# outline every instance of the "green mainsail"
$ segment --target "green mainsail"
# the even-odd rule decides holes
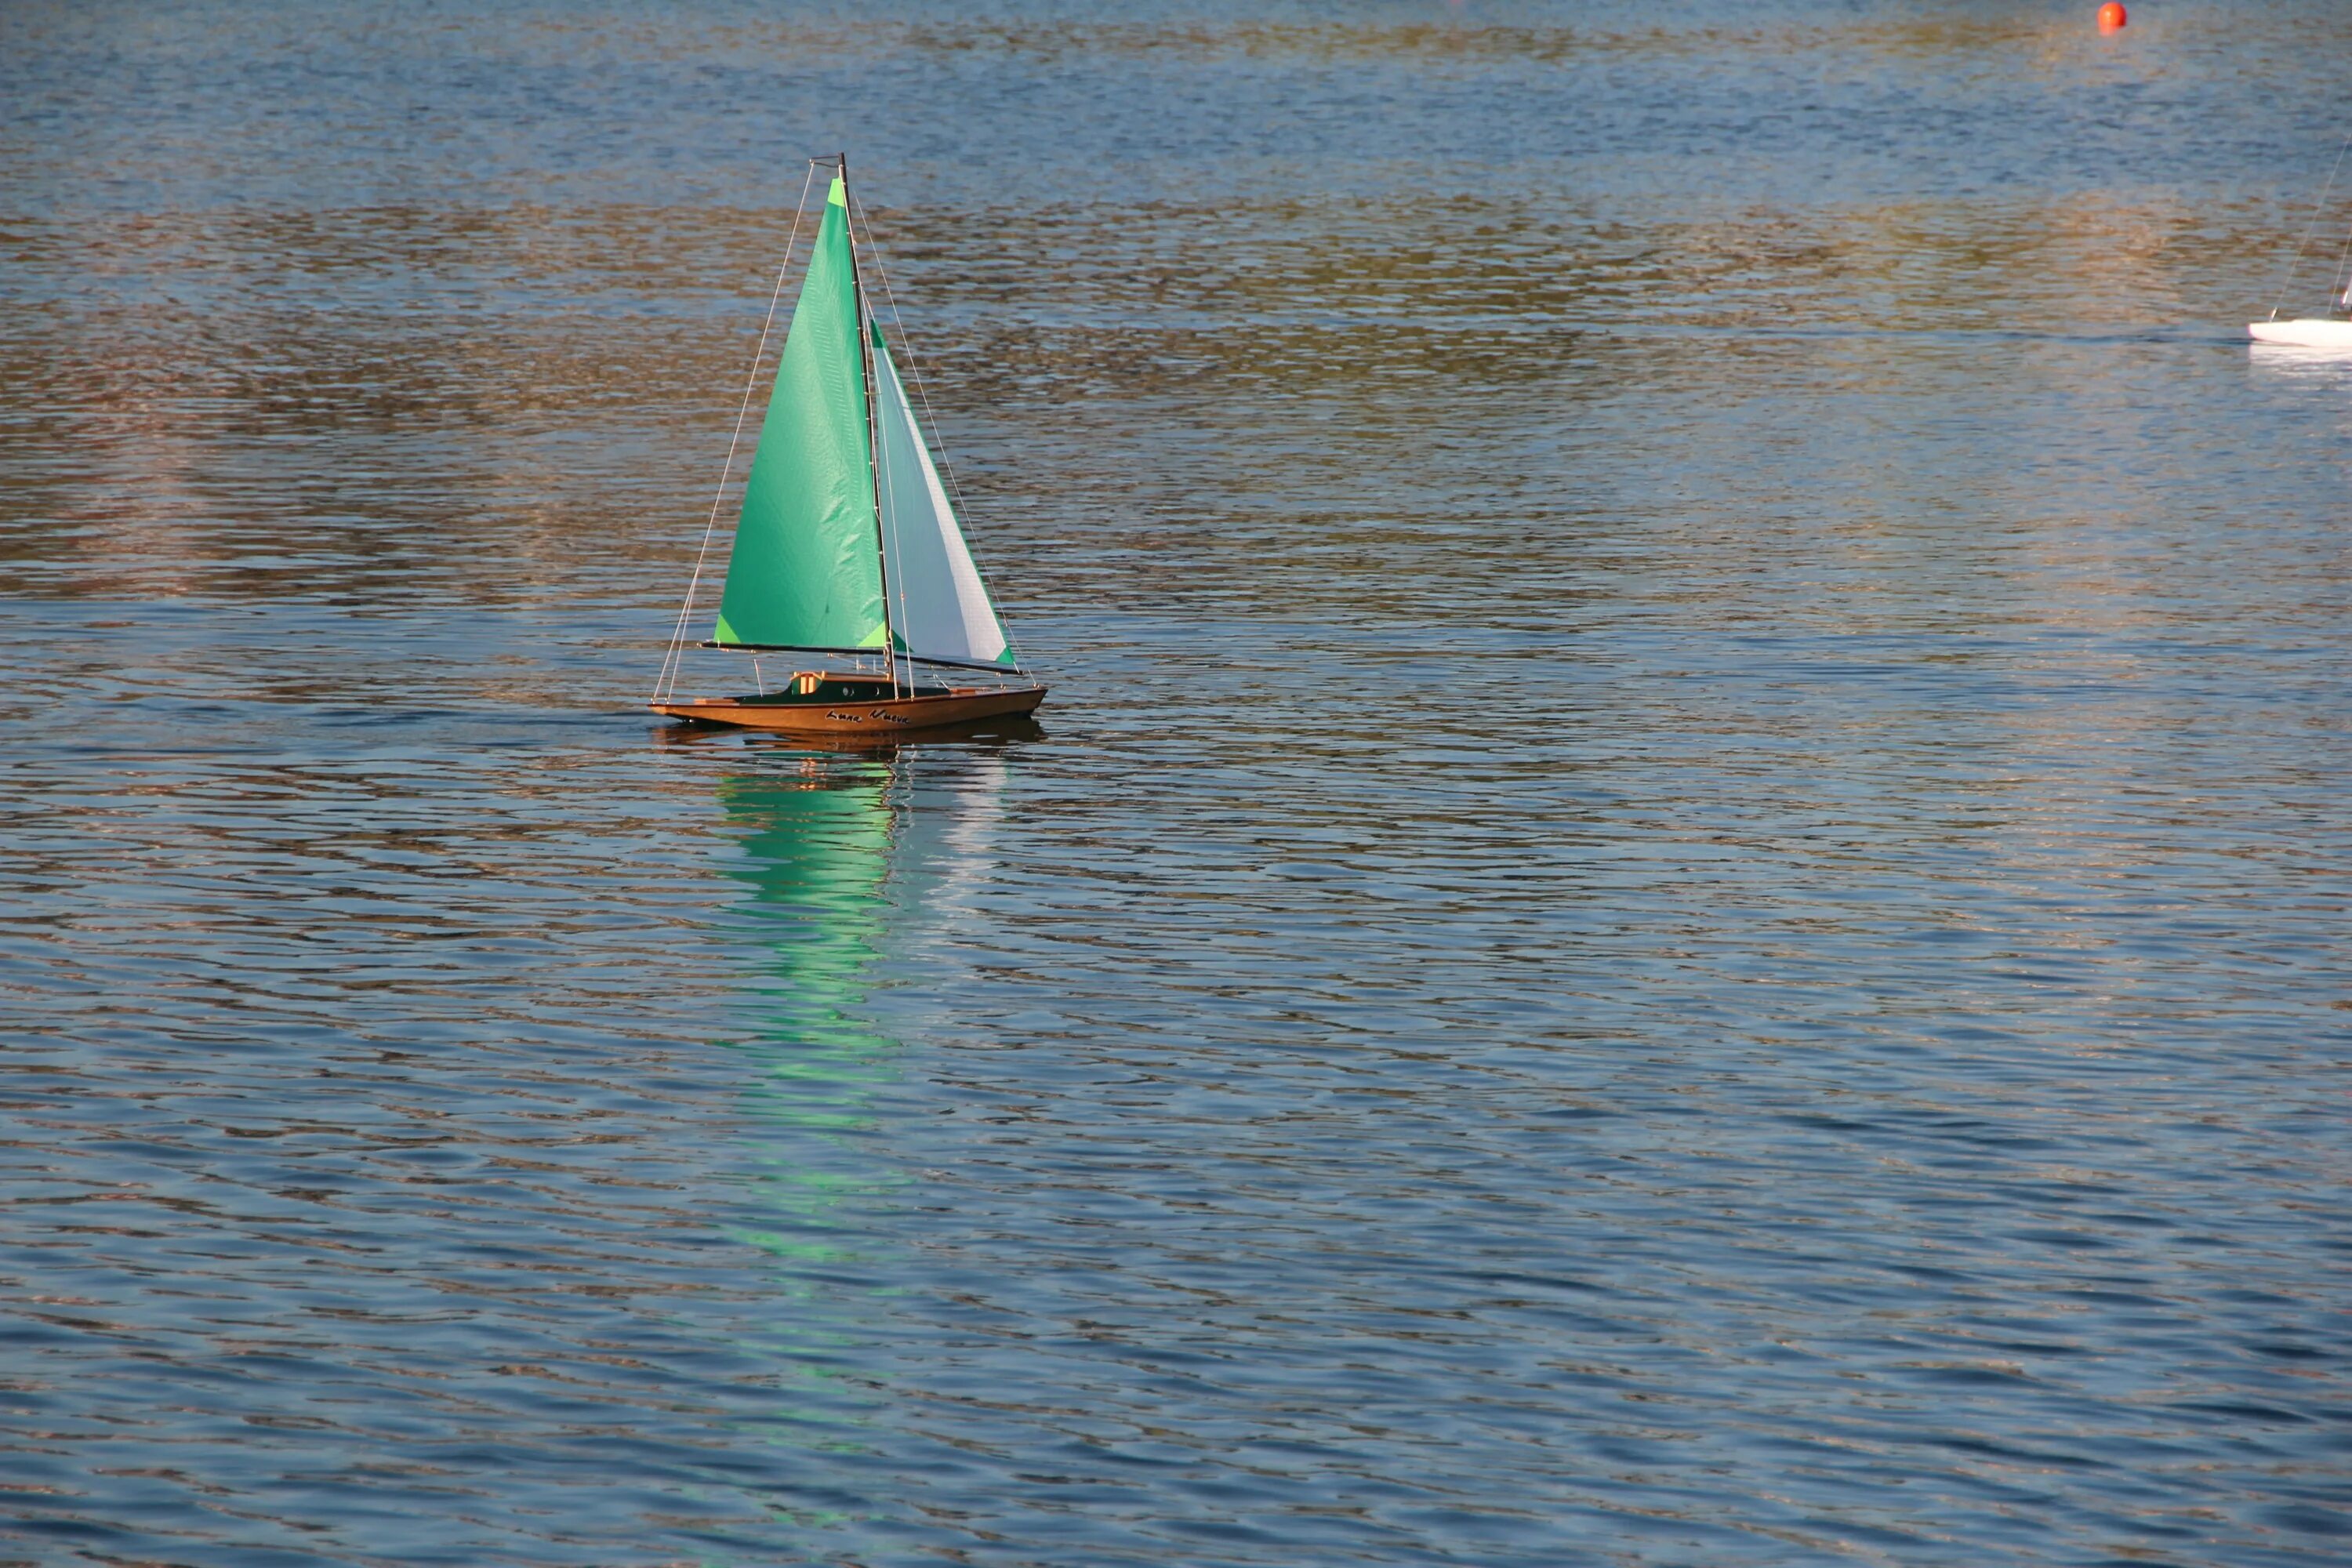
[[[745,494],[713,641],[719,643],[844,649],[883,648],[887,641],[858,307],[844,181],[835,176],[793,316]]]

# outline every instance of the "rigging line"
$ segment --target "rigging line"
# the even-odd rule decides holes
[[[2283,301],[2294,272],[2326,208],[2326,201],[2342,166],[2347,150],[2352,150],[2352,132],[2347,132],[2337,154],[2318,202],[2274,294],[2274,298]],[[2274,303],[2268,319],[2277,320],[2279,306]]]
[[[944,444],[937,439],[937,419],[933,414],[919,360],[904,329],[903,316],[888,283],[885,249],[876,238],[860,203],[857,209],[875,256],[875,268],[900,338],[929,432],[961,520],[968,520],[971,514]],[[989,589],[985,575],[975,558],[971,564],[990,599],[998,631],[1013,654],[1016,669],[1025,662],[1003,616],[995,612],[994,595]],[[854,192],[850,194],[852,203],[858,201]]]
[[[656,687],[653,701],[659,703],[674,691],[676,674],[682,665],[685,635],[731,474],[732,462],[758,383],[760,368],[803,221],[818,162],[811,158],[795,213],[795,219],[763,322],[741,405],[691,578]]]

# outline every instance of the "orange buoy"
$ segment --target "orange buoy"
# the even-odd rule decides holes
[[[2128,18],[2126,7],[2116,0],[2108,0],[2099,7],[2097,14],[2097,26],[2102,33],[2111,33],[2118,31],[2125,27]]]

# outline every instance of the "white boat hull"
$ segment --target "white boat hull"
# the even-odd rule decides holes
[[[2250,335],[2257,342],[2312,347],[2352,349],[2352,321],[2318,319],[2298,319],[2249,323]]]

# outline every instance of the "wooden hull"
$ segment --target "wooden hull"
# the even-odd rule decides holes
[[[1046,695],[1046,687],[1034,686],[1008,689],[961,689],[941,694],[837,702],[792,702],[737,698],[708,698],[653,704],[654,711],[697,722],[837,738],[862,736],[885,739],[927,730],[1032,713]]]

